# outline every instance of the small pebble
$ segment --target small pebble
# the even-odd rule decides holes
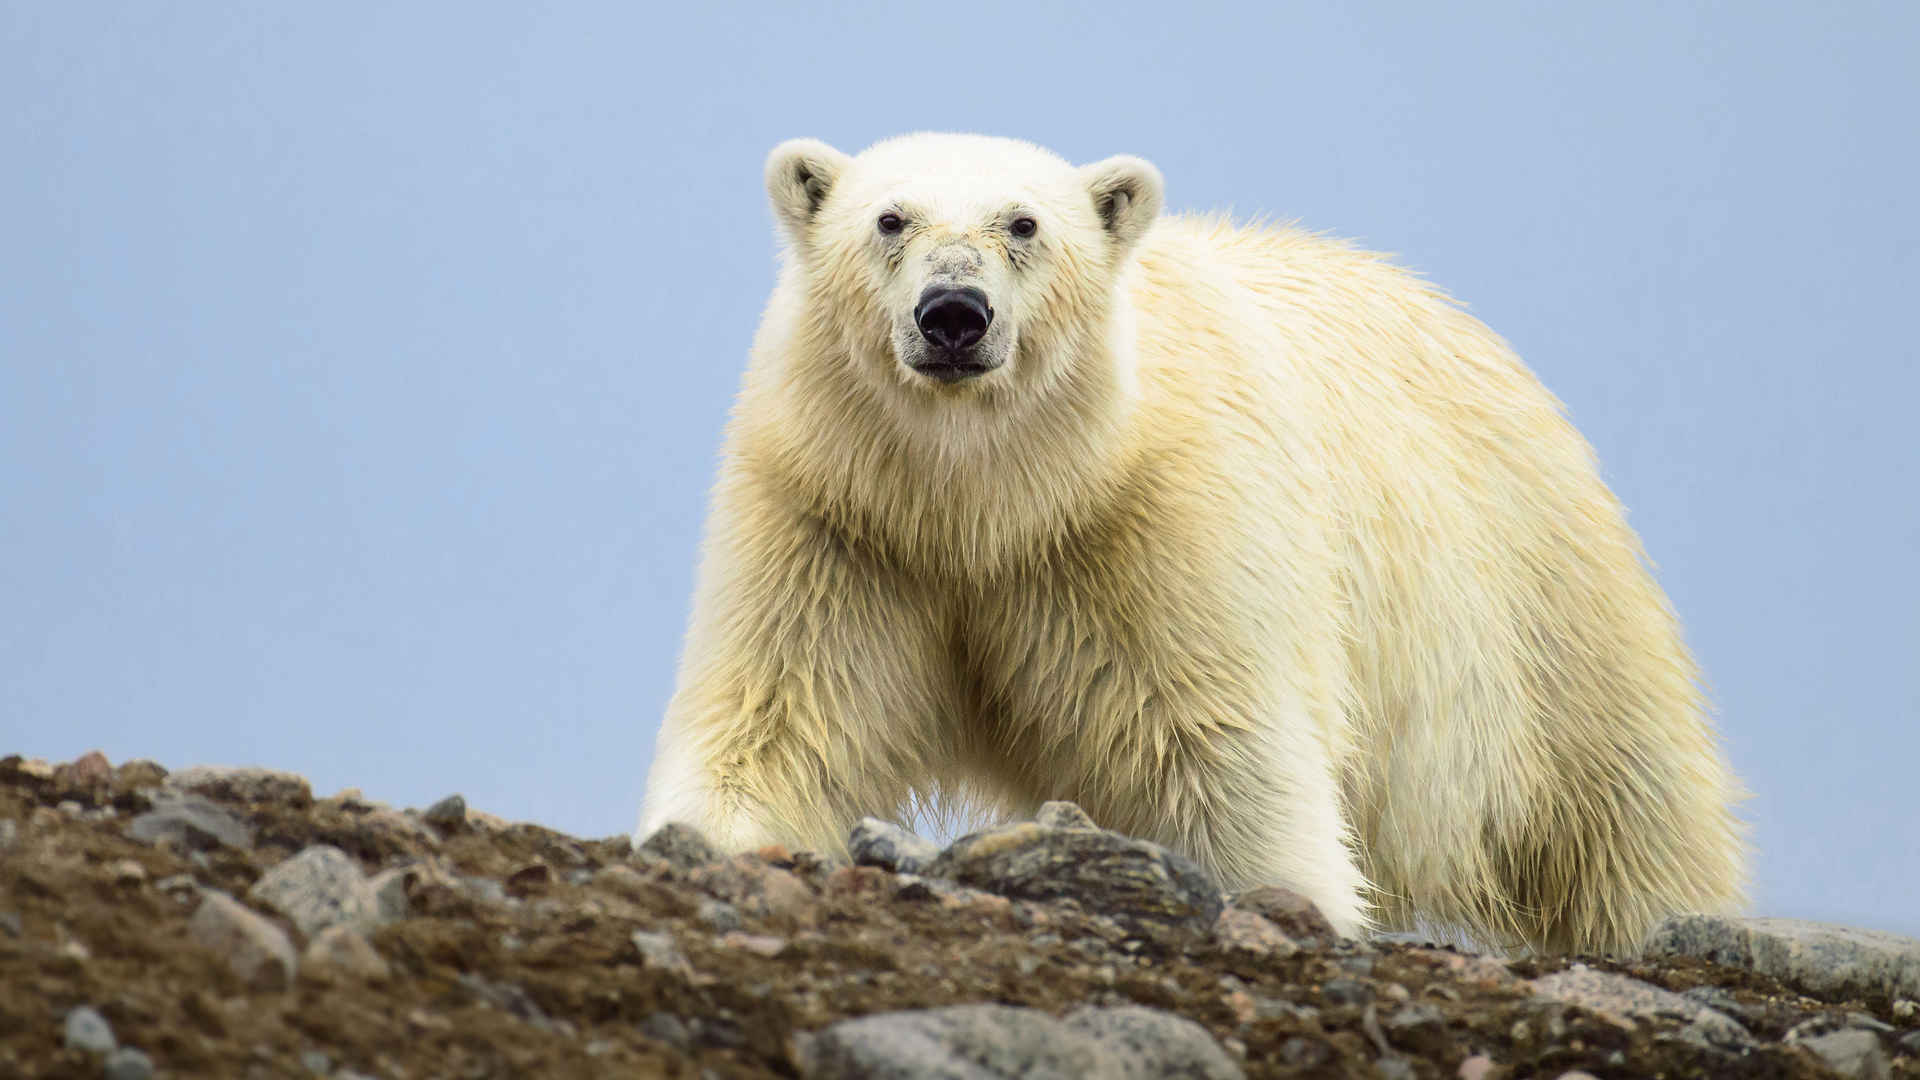
[[[646,838],[635,850],[635,854],[643,858],[661,860],[678,869],[689,870],[718,861],[722,856],[702,834],[690,826],[678,822],[665,825]]]
[[[696,914],[696,919],[704,926],[716,932],[723,933],[742,928],[742,918],[737,908],[725,902],[711,899],[705,899],[700,902]]]
[[[113,1051],[117,1046],[117,1042],[109,1024],[99,1012],[90,1006],[79,1006],[66,1013],[64,1025],[64,1043],[67,1048],[86,1052],[103,1054]]]
[[[332,1061],[326,1053],[318,1050],[310,1050],[300,1054],[300,1060],[303,1066],[310,1072],[318,1076],[328,1076],[332,1070]]]
[[[1371,1000],[1372,992],[1366,984],[1354,980],[1344,979],[1335,979],[1325,982],[1322,991],[1323,998],[1331,1005],[1361,1005]]]
[[[1469,1057],[1462,1061],[1455,1074],[1461,1080],[1484,1080],[1493,1071],[1495,1064],[1491,1058],[1483,1054]]]
[[[682,1051],[690,1050],[693,1045],[693,1035],[685,1022],[676,1014],[665,1012],[653,1012],[640,1022],[638,1029],[642,1035]]]
[[[1042,804],[1036,814],[1035,822],[1043,827],[1082,830],[1097,830],[1098,826],[1082,808],[1072,802],[1064,801],[1050,801]]]
[[[723,947],[738,949],[753,953],[757,955],[770,958],[778,956],[787,948],[788,942],[784,938],[768,935],[758,935],[735,931],[722,935],[719,944]]]
[[[691,967],[672,936],[666,933],[637,931],[631,935],[631,941],[642,960],[644,967],[684,976],[691,975]]]
[[[0,912],[0,931],[12,937],[17,938],[21,937],[24,932],[23,922],[19,913],[12,911]]]
[[[147,880],[147,872],[139,862],[129,858],[113,861],[107,868],[110,875],[116,884],[124,886],[137,885]]]
[[[133,1047],[122,1047],[109,1054],[104,1065],[104,1080],[149,1080],[154,1074],[153,1062],[145,1053]]]

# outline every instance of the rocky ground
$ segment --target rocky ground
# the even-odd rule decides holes
[[[1493,959],[1425,945],[1336,941],[1310,905],[1279,888],[1224,898],[1197,868],[1155,846],[1098,830],[1069,804],[1049,804],[1038,820],[969,837],[943,851],[875,821],[855,831],[856,867],[778,848],[722,860],[695,833],[670,828],[633,851],[625,838],[585,840],[492,818],[451,797],[423,811],[397,811],[347,792],[316,800],[301,777],[257,769],[163,768],[90,754],[69,764],[0,760],[0,1076],[425,1078],[514,1076],[1149,1077],[1713,1077],[1920,1076],[1920,941],[1797,923],[1683,918],[1663,927],[1646,959]]]

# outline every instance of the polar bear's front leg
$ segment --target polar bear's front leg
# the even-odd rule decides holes
[[[639,827],[640,838],[671,820],[696,826],[721,848],[736,851],[775,842],[831,853],[843,850],[848,828],[860,815],[894,816],[923,782],[943,743],[952,682],[935,606],[883,566],[833,537],[819,523],[794,517],[747,489],[718,494],[677,688],[662,725]]]
[[[1341,795],[1332,764],[1321,743],[1302,718],[1288,718],[1269,728],[1241,734],[1237,746],[1229,743],[1194,782],[1219,795],[1210,802],[1210,812],[1199,814],[1194,844],[1196,861],[1214,867],[1229,889],[1280,884],[1312,900],[1342,937],[1365,938],[1375,929],[1369,900],[1371,889],[1355,860],[1355,838],[1343,811]]]
[[[1082,751],[1076,758],[1099,763],[1099,768],[1075,773],[1071,762],[1055,762],[1052,796],[1079,800],[1100,825],[1153,840],[1192,858],[1231,892],[1269,885],[1289,888],[1313,902],[1342,936],[1362,939],[1372,931],[1371,888],[1359,868],[1334,769],[1323,744],[1303,715],[1281,714],[1252,725],[1221,714],[1203,693],[1181,690],[1218,685],[1197,680],[1165,684],[1154,695],[1154,706],[1113,729],[1083,725],[1099,754]]]

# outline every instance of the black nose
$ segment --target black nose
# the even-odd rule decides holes
[[[915,322],[924,337],[934,346],[951,353],[961,352],[978,342],[987,331],[993,315],[985,294],[976,288],[933,287],[924,292],[914,312]]]

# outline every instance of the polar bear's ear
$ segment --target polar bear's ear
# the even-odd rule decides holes
[[[850,158],[822,141],[805,138],[788,140],[775,147],[768,157],[765,169],[765,180],[770,200],[777,219],[793,239],[800,240]]]
[[[1105,229],[1122,247],[1129,247],[1145,233],[1159,214],[1163,199],[1163,180],[1157,168],[1143,159],[1121,154],[1081,168],[1080,174]]]

